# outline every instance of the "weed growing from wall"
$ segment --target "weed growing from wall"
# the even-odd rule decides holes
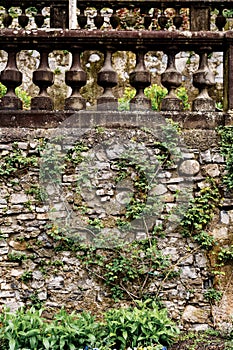
[[[12,148],[12,150],[8,153],[0,157],[0,176],[4,177],[15,176],[16,176],[21,173],[28,172],[30,166],[31,167],[37,167],[38,165],[38,160],[36,156],[34,155],[30,155],[26,152],[24,152],[19,148],[17,143],[13,143]]]
[[[224,156],[226,164],[226,175],[224,175],[223,180],[229,190],[233,190],[233,127],[229,126],[227,127],[220,127],[218,130],[220,137],[220,146],[221,154]]]
[[[19,87],[18,86],[15,90],[16,95],[23,103],[23,109],[27,110],[30,109],[31,100],[31,96],[25,91],[23,90]],[[0,84],[0,98],[4,96],[7,92],[7,88],[1,82]]]
[[[215,241],[212,235],[209,234],[206,230],[213,217],[216,208],[220,202],[220,198],[221,199],[218,187],[212,179],[209,179],[209,186],[205,187],[199,191],[194,199],[191,201],[190,206],[181,222],[182,231],[181,231],[184,236],[191,237],[199,244],[205,249],[211,249]]]
[[[151,101],[152,110],[159,111],[161,110],[161,103],[163,98],[168,94],[168,90],[167,89],[156,84],[153,84],[149,87],[145,88],[144,92],[146,97]],[[130,110],[130,101],[135,95],[136,94],[136,90],[130,87],[126,87],[124,93],[122,97],[118,99],[119,107],[118,107],[120,111],[126,111]],[[186,110],[190,110],[190,105],[188,101],[188,95],[185,87],[181,87],[176,90],[176,93],[177,97],[181,99],[183,105],[183,109]]]

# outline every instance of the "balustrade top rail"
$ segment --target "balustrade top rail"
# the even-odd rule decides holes
[[[146,0],[143,4],[145,6],[149,5],[150,7],[161,6],[161,5],[167,7],[171,5],[174,7],[181,6],[189,6],[189,4],[193,4],[196,6],[211,6],[220,5],[226,8],[232,7],[232,0],[222,0],[224,1],[218,0]],[[60,5],[63,4],[68,4],[69,0],[19,0],[0,0],[0,6],[3,6],[7,8],[14,6],[27,7],[42,5],[49,6],[52,4]],[[129,6],[143,5],[141,0],[77,0],[77,6],[82,5],[87,5],[91,7],[95,7],[95,5],[104,6],[108,5],[111,9],[112,6]]]
[[[125,50],[130,51],[137,51],[139,47],[145,52],[150,51],[163,50],[167,52],[174,50],[178,52],[183,50],[187,51],[191,50],[202,51],[204,47],[208,51],[222,51],[225,46],[233,40],[233,31],[223,32],[185,32],[173,31],[169,32],[161,31],[116,31],[112,30],[103,32],[98,30],[91,31],[81,30],[71,30],[49,29],[48,31],[42,30],[18,30],[2,29],[0,32],[0,49],[4,50],[6,47],[18,50],[37,49],[41,48],[49,51],[62,49],[73,50],[103,50],[108,49],[121,51]]]

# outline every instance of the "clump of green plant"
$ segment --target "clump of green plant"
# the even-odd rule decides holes
[[[89,272],[101,279],[108,288],[114,301],[119,301],[119,299],[139,299],[143,297],[147,286],[154,279],[162,281],[164,277],[169,278],[175,277],[173,274],[173,268],[171,265],[169,257],[163,254],[157,247],[157,239],[152,235],[146,239],[138,241],[135,241],[127,245],[120,245],[112,249],[96,248],[84,246],[79,246],[77,253],[77,257],[81,260]],[[83,253],[79,254],[81,250]]]
[[[218,130],[220,137],[220,145],[221,153],[224,157],[225,158],[226,164],[225,168],[227,173],[224,175],[223,180],[227,187],[231,190],[233,189],[233,127],[229,126],[225,127],[223,126],[218,129]]]
[[[30,109],[31,100],[31,96],[25,91],[21,89],[23,88],[17,87],[15,90],[16,95],[23,103],[23,109],[27,110]],[[0,84],[0,98],[4,96],[7,92],[7,90],[6,86],[1,83]]]
[[[17,87],[15,91],[17,97],[22,101],[23,105],[23,109],[28,110],[30,109],[31,101],[31,97],[27,92],[23,90],[19,87]]]
[[[6,94],[7,90],[6,86],[1,83],[0,84],[0,98],[1,98]]]
[[[27,259],[27,255],[22,253],[16,253],[12,252],[14,253],[9,253],[8,256],[8,260],[12,262],[16,262],[23,263],[21,262]]]
[[[61,177],[62,173],[62,172],[65,168],[65,156],[61,150],[61,146],[59,138],[58,140],[54,140],[50,143],[45,143],[47,142],[43,140],[41,143],[40,148],[41,161],[40,162],[40,178],[42,182],[46,184],[49,180],[50,183],[54,183],[56,184],[61,183],[62,179]]]
[[[103,315],[103,322],[97,322],[91,314],[86,312],[79,314],[73,312],[69,315],[63,308],[59,313],[55,314],[52,320],[48,321],[42,316],[43,310],[32,307],[28,310],[23,309],[19,309],[14,313],[10,312],[9,309],[4,309],[0,315],[0,350],[6,350],[32,349],[35,350],[56,350],[93,348],[95,347],[109,349],[113,348],[124,349],[132,344],[146,346],[151,344],[160,350],[163,344],[171,344],[174,338],[178,333],[178,329],[175,325],[168,317],[165,309],[159,310],[155,304],[149,309],[145,303],[141,303],[138,307],[123,309],[112,310]]]
[[[79,164],[80,163],[84,160],[83,152],[85,152],[89,150],[89,147],[84,144],[85,143],[80,142],[78,143],[76,143],[72,148],[68,150],[66,157],[66,161],[71,163],[75,165]]]
[[[30,282],[28,281],[32,280],[33,272],[31,271],[26,271],[20,276],[20,280],[25,283]]]
[[[26,194],[34,196],[34,197],[38,202],[42,202],[47,199],[47,195],[44,190],[45,189],[41,188],[36,184],[31,184],[29,188],[25,190],[25,192]]]
[[[219,302],[221,300],[223,293],[223,292],[214,288],[209,288],[204,294],[204,298],[212,303],[215,302]]]
[[[218,260],[221,262],[226,262],[233,261],[233,245],[230,246],[225,248],[221,248],[218,254]]]
[[[130,348],[150,346],[154,348],[156,346],[161,349],[162,345],[166,346],[171,344],[179,332],[178,328],[175,325],[168,317],[166,308],[159,310],[157,305],[152,301],[151,307],[148,307],[146,302],[142,302],[138,301],[136,307],[118,309],[114,309],[107,312],[105,317],[107,334],[106,343],[111,348],[116,348],[120,350],[123,350],[130,347]]]
[[[19,148],[17,143],[12,144],[12,150],[7,154],[1,157],[0,160],[0,176],[9,176],[14,174],[14,176],[16,172],[28,170],[29,167],[33,167],[37,166],[37,157],[33,155],[30,155],[26,154]]]
[[[149,87],[145,88],[145,92],[144,90],[145,95],[151,102],[152,110],[158,111],[160,108],[162,100],[167,94],[168,93],[167,89],[156,84],[153,84]]]
[[[196,332],[191,331],[187,332],[187,331],[181,333],[178,339],[173,346],[174,346],[174,349],[177,345],[177,349],[184,348],[190,350],[202,349],[211,347],[214,349],[219,349],[230,350],[233,348],[226,345],[230,344],[226,340],[230,338],[227,334],[223,334],[221,331],[209,328],[205,331],[194,331]]]
[[[163,98],[168,94],[168,90],[167,89],[156,84],[153,84],[149,87],[145,88],[144,92],[146,97],[151,101],[152,110],[159,111],[161,108],[161,103]],[[122,97],[118,99],[118,107],[120,111],[129,110],[130,110],[130,100],[135,97],[136,91],[136,90],[130,87],[126,87],[124,93]],[[190,109],[190,105],[188,101],[188,96],[187,91],[185,87],[179,87],[176,91],[176,93],[177,97],[181,99],[183,105],[183,109],[185,110],[189,110]]]
[[[209,180],[209,186],[206,187],[200,190],[196,197],[191,201],[190,206],[183,218],[181,222],[182,232],[183,236],[191,236],[196,241],[205,249],[211,249],[215,242],[214,238],[205,230],[213,217],[216,206],[220,203],[220,194],[218,189],[215,183],[211,180]]]

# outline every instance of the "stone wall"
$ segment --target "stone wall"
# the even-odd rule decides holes
[[[15,309],[26,304],[44,305],[49,310],[55,311],[63,305],[70,310],[90,310],[98,314],[110,307],[130,303],[132,295],[147,297],[158,297],[169,310],[169,314],[185,328],[202,329],[226,322],[233,311],[231,296],[232,286],[230,265],[226,265],[220,270],[226,274],[214,274],[216,260],[213,253],[219,249],[206,250],[191,237],[184,237],[178,224],[187,211],[190,196],[209,186],[207,178],[211,177],[221,190],[221,178],[224,171],[224,160],[219,151],[218,136],[215,129],[183,129],[181,135],[174,133],[178,143],[174,145],[169,141],[170,130],[161,136],[162,114],[145,114],[133,116],[134,123],[129,123],[131,116],[121,117],[112,115],[113,124],[104,120],[100,112],[95,122],[95,114],[85,114],[81,117],[73,116],[67,122],[59,123],[56,128],[1,127],[1,149],[0,226],[1,237],[0,244],[0,303]],[[169,268],[146,269],[144,281],[132,281],[122,300],[114,301],[111,294],[111,285],[106,285],[100,266],[87,261],[83,244],[94,247],[95,254],[106,259],[106,252],[113,251],[121,242],[143,241],[155,233],[155,227],[162,226],[164,230],[157,235],[157,252],[161,257],[161,266],[166,260]],[[230,199],[225,199],[215,208],[213,218],[206,229],[223,247],[232,244],[233,211]],[[207,300],[204,295],[212,287],[225,291],[219,303]],[[150,212],[140,208],[138,217],[129,214],[127,207],[132,199],[148,207]],[[158,172],[157,158],[164,156],[159,145],[166,143],[170,154]],[[119,219],[132,225],[128,231],[121,230],[117,224]],[[137,185],[143,174],[143,186],[150,184],[150,189]],[[172,211],[182,206],[182,211]],[[131,155],[123,156],[130,151]]]

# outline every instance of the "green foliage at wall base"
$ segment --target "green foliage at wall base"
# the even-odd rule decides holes
[[[162,349],[163,345],[167,345],[172,343],[175,337],[179,332],[177,327],[169,318],[165,309],[159,310],[157,306],[153,303],[150,309],[147,304],[141,302],[137,307],[123,308],[109,311],[103,315],[103,321],[97,321],[90,313],[84,312],[80,314],[73,312],[69,315],[63,308],[59,313],[55,314],[51,321],[46,320],[42,315],[43,309],[37,310],[34,307],[29,310],[20,309],[13,313],[8,310],[4,310],[0,315],[0,350],[17,350],[21,349],[46,350],[72,350],[98,347],[100,349],[126,349],[127,347],[142,346],[151,346],[155,349]]]

